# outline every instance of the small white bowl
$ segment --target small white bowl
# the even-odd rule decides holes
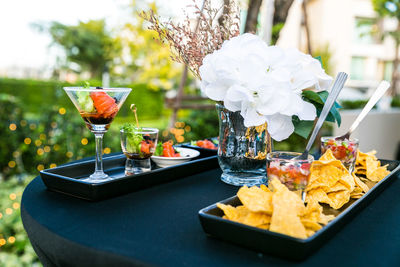
[[[170,157],[156,156],[152,156],[151,159],[160,167],[167,167],[183,163],[189,161],[194,158],[199,156],[200,152],[194,149],[184,148],[180,147],[176,147],[175,150],[179,152],[181,156],[179,157]]]

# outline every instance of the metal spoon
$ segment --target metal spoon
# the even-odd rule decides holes
[[[360,123],[366,116],[369,112],[385,93],[389,88],[390,87],[390,83],[386,81],[382,81],[361,112],[351,126],[348,132],[345,134],[339,137],[335,138],[335,140],[340,140],[349,139],[350,136],[353,131],[357,128]]]
[[[348,77],[347,73],[341,72],[337,75],[331,91],[324,105],[321,113],[317,122],[314,127],[312,134],[308,142],[305,150],[301,155],[294,158],[292,159],[299,160],[306,160],[308,157],[309,151],[314,142],[316,137],[332,107],[335,102],[336,99],[343,87]]]

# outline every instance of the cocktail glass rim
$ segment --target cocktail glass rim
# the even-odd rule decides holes
[[[134,133],[143,134],[150,134],[159,133],[159,129],[158,128],[146,127],[141,127],[137,128],[137,127],[133,129],[135,129]],[[121,129],[120,131],[121,133],[125,133],[124,129]]]
[[[85,91],[90,92],[95,91],[114,92],[125,92],[133,90],[130,88],[126,88],[120,87],[122,88],[110,87],[100,87],[102,88],[96,87],[88,87],[90,88],[82,87],[64,87],[62,88],[66,91]]]

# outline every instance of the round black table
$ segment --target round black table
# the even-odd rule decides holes
[[[25,189],[22,199],[21,214],[25,228],[36,252],[45,266],[136,266],[145,265],[168,266],[276,266],[281,265],[324,266],[400,266],[400,181],[399,177],[368,206],[321,248],[303,262],[292,262],[260,253],[209,237],[203,232],[198,217],[198,210],[235,194],[238,188],[223,183],[219,180],[220,170],[212,170],[129,194],[98,202],[89,202],[47,190],[39,177],[35,178]]]

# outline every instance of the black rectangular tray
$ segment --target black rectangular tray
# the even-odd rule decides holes
[[[302,260],[316,251],[331,238],[362,209],[368,205],[373,200],[397,177],[400,169],[400,161],[381,160],[382,165],[389,164],[388,169],[392,172],[379,182],[360,198],[356,200],[352,199],[342,208],[336,211],[324,205],[324,213],[336,213],[336,218],[330,222],[312,236],[306,239],[301,239],[249,226],[222,218],[223,212],[214,204],[199,211],[199,218],[204,231],[208,234],[223,240],[247,247],[254,250],[292,260]],[[236,196],[220,201],[220,203],[236,206],[241,205],[240,200]]]
[[[124,175],[126,157],[122,154],[106,157],[103,160],[104,171],[111,177],[116,179],[94,184],[82,180],[82,178],[86,178],[93,173],[94,167],[94,159],[70,164],[54,168],[41,171],[40,175],[44,183],[49,190],[92,201],[97,201],[124,194],[136,191],[159,184],[182,178],[218,167],[218,163],[217,156],[210,156],[200,151],[200,156],[192,161],[187,162],[173,166],[162,168],[157,168],[153,163],[151,172],[149,172],[127,176]]]

